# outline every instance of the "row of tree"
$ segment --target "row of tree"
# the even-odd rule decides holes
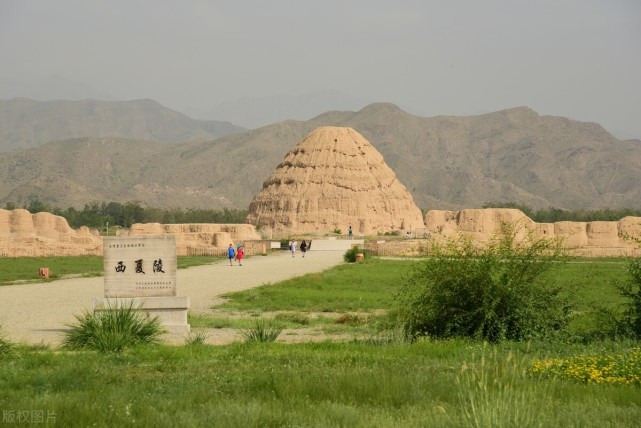
[[[38,200],[32,200],[29,205],[23,207],[32,213],[47,212],[64,217],[72,228],[83,226],[102,229],[108,227],[114,227],[118,226],[127,228],[136,223],[151,223],[155,222],[167,224],[186,223],[210,223],[233,224],[245,223],[248,210],[224,209],[222,211],[202,209],[165,209],[149,207],[144,207],[140,201],[131,201],[123,203],[117,202],[93,202],[84,206],[81,210],[71,207],[64,210],[50,205]],[[17,208],[14,204],[7,203],[5,208],[9,210]]]
[[[641,217],[641,209],[637,208],[625,208],[592,210],[564,210],[556,208],[534,209],[526,205],[509,202],[488,202],[481,207],[486,208],[513,208],[518,209],[534,221],[538,223],[552,223],[562,221],[584,222],[595,221],[617,221],[624,217],[629,216]]]

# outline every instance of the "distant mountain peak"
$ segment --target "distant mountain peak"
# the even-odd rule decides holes
[[[381,113],[388,112],[401,112],[406,113],[400,107],[395,104],[388,102],[377,102],[367,105],[357,113],[364,113],[377,112]]]

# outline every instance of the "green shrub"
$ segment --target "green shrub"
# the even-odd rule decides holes
[[[77,324],[70,324],[71,330],[67,332],[62,346],[72,349],[89,349],[104,352],[121,352],[125,349],[141,344],[156,343],[163,332],[158,317],[147,318],[131,303],[125,306],[108,307],[92,313],[87,311],[82,316],[76,315]]]
[[[549,335],[563,328],[568,321],[569,305],[559,294],[561,290],[543,279],[542,274],[551,267],[553,263],[560,260],[561,248],[558,242],[534,238],[530,233],[518,240],[515,226],[503,225],[502,229],[487,246],[480,248],[468,240],[452,241],[442,246],[433,246],[431,256],[417,264],[404,285],[399,297],[404,310],[401,319],[405,329],[412,337],[429,336],[442,338],[453,337],[467,337],[497,342],[504,340],[526,340],[533,337]]]
[[[271,321],[260,319],[256,320],[255,324],[252,328],[241,330],[240,334],[246,343],[253,342],[274,342],[282,331],[282,328]]]
[[[629,280],[622,284],[617,284],[620,295],[627,300],[624,306],[623,316],[619,324],[619,331],[627,336],[641,339],[641,258],[631,259],[628,265]]]
[[[351,263],[355,263],[356,261],[356,255],[360,253],[364,255],[364,258],[367,258],[367,252],[363,249],[362,249],[357,246],[353,246],[353,247],[346,251],[343,257],[345,262]]]

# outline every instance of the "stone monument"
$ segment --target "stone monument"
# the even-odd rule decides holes
[[[105,237],[103,246],[104,256],[104,298],[94,299],[94,310],[101,310],[132,305],[151,317],[158,317],[163,328],[169,333],[189,333],[190,327],[187,321],[187,310],[190,304],[189,297],[177,296],[177,265],[175,236],[168,234],[164,235],[146,235],[122,237]]]

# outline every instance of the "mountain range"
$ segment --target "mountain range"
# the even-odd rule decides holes
[[[329,111],[307,121],[287,120],[252,130],[246,130],[224,122],[194,120],[149,100],[125,102],[84,101],[39,102],[21,99],[0,102],[0,190],[0,207],[10,201],[20,206],[35,198],[62,208],[70,206],[81,207],[88,202],[137,200],[149,206],[193,208],[246,208],[265,180],[291,149],[309,133],[320,126],[345,126],[357,130],[376,148],[422,209],[454,209],[478,207],[489,201],[522,203],[536,208],[593,209],[640,206],[641,140],[617,140],[598,124],[542,115],[524,106],[476,116],[453,116],[423,117],[414,116],[389,103],[373,103],[358,111]]]
[[[167,108],[152,100],[116,101],[99,101],[93,100],[71,101],[59,100],[43,102],[25,98],[17,98],[9,100],[0,100],[0,152],[35,147],[47,142],[58,140],[87,137],[111,137],[175,143],[199,140],[209,140],[228,134],[248,130],[223,121],[208,121],[191,119],[183,114]]]

